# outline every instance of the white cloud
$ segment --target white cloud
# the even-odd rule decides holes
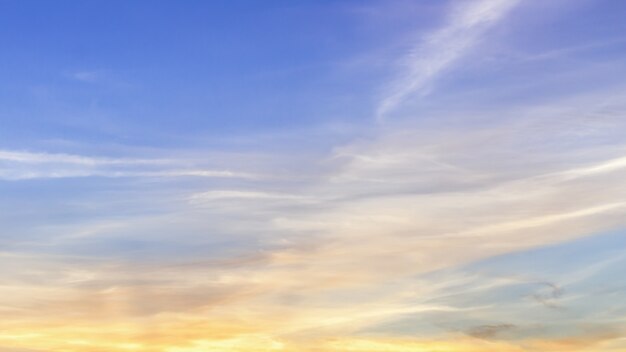
[[[78,71],[71,74],[71,77],[76,80],[89,83],[93,83],[98,81],[103,78],[104,72],[100,70],[92,70],[90,71]]]
[[[519,0],[482,0],[471,2],[461,2],[451,11],[446,25],[424,36],[423,40],[402,60],[407,67],[398,74],[400,78],[393,82],[390,88],[386,91],[383,99],[379,102],[377,116],[381,119],[396,108],[405,100],[414,94],[426,91],[431,83],[443,72],[452,66],[476,45],[485,31],[502,19]]]
[[[5,150],[0,150],[0,179],[9,180],[16,180],[46,178],[104,177],[193,177],[253,179],[261,176],[252,173],[222,169],[203,168],[193,165],[197,161],[189,160],[154,158],[150,159],[98,157],[60,153],[51,153]]]
[[[0,161],[10,161],[22,163],[38,164],[39,163],[59,163],[79,165],[89,165],[87,166],[102,165],[129,164],[158,164],[167,163],[168,160],[133,159],[127,158],[116,158],[96,157],[59,153],[50,153],[34,152],[7,150],[0,150]]]

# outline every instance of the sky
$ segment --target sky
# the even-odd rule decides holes
[[[212,0],[90,0],[0,0],[0,352],[266,352],[404,351],[427,352],[614,352],[626,350],[626,58],[626,2],[607,0]]]

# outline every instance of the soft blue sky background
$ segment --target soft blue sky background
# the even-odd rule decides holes
[[[533,350],[533,340],[579,338],[612,352],[624,347],[626,291],[623,276],[626,218],[626,20],[626,2],[603,0],[508,1],[504,0],[456,1],[0,1],[0,266],[6,288],[28,290],[28,297],[8,296],[0,306],[21,308],[26,319],[43,309],[43,316],[55,317],[50,290],[62,295],[118,287],[174,294],[181,303],[222,288],[238,298],[239,288],[253,286],[263,293],[232,305],[243,318],[260,305],[267,315],[290,309],[283,328],[264,333],[274,337],[297,332],[314,336],[330,335],[436,337],[459,334],[481,339],[511,341],[512,346]],[[310,323],[320,307],[345,320],[335,330]],[[148,319],[161,311],[193,311],[203,304],[169,306],[167,300],[143,313]],[[229,283],[197,293],[194,279],[226,276]],[[166,285],[151,276],[164,270],[168,273]],[[335,287],[328,278],[331,273],[342,278]],[[90,318],[90,311],[78,309],[77,315]],[[365,310],[373,312],[367,318],[354,312]]]
[[[92,1],[82,2],[3,1],[2,5],[2,86],[3,140],[16,148],[24,148],[18,142],[41,143],[41,139],[157,146],[184,146],[198,139],[228,138],[224,136],[313,128],[332,123],[369,124],[381,86],[388,80],[394,58],[409,49],[422,31],[442,23],[446,5],[436,1],[299,1],[273,1],[266,3],[243,1],[189,1],[183,6],[173,2]],[[587,88],[589,81],[619,81],[613,71],[621,69],[607,62],[619,63],[624,46],[621,16],[625,5],[614,1],[553,1],[546,4],[531,2],[518,8],[499,32],[489,34],[496,43],[471,54],[477,57],[439,82],[440,91],[433,94],[433,99],[486,99],[485,94],[495,103],[518,102]],[[604,66],[604,76],[597,74],[603,67],[594,68],[592,78],[585,72],[595,66]],[[485,87],[507,88],[496,92]]]

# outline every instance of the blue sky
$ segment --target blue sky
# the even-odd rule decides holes
[[[0,315],[7,317],[0,330],[0,351],[146,351],[169,352],[222,351],[620,351],[626,348],[626,293],[621,273],[625,258],[626,172],[626,40],[625,3],[606,0],[339,1],[6,1],[0,1],[0,234]]]

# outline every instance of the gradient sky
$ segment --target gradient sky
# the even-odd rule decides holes
[[[301,0],[140,1],[136,0],[0,0],[0,352],[223,352],[230,351],[615,352],[626,349],[626,2],[611,0]]]

